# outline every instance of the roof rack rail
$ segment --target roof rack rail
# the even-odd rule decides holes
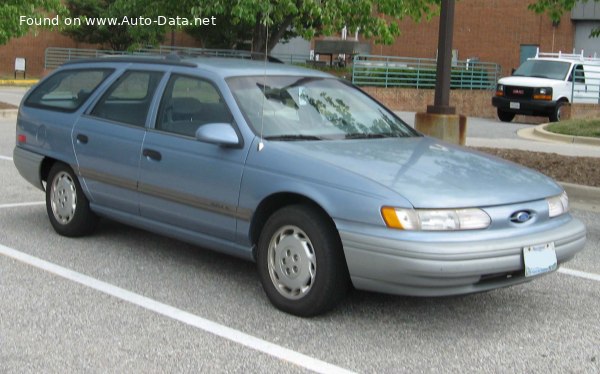
[[[565,59],[582,61],[593,62],[600,62],[600,59],[595,52],[593,56],[585,56],[583,49],[579,54],[574,52],[576,51],[574,49],[573,53],[563,53],[561,50],[557,53],[544,52],[540,52],[539,46],[536,51],[536,58],[561,58]]]

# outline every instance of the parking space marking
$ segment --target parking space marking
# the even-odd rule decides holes
[[[12,157],[4,156],[0,155],[0,160],[11,161],[13,161],[13,158]]]
[[[172,319],[186,324],[244,346],[318,373],[352,373],[351,371],[286,348],[234,329],[149,298],[133,292],[71,270],[0,244],[0,254],[26,264],[98,291]]]
[[[580,271],[566,268],[559,268],[557,272],[562,273],[568,275],[586,279],[595,281],[600,282],[600,275],[597,274]]]
[[[10,208],[19,207],[35,206],[40,205],[44,205],[45,203],[45,201],[39,201],[35,202],[15,203],[4,204],[0,204],[0,209]]]

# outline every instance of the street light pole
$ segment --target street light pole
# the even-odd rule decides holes
[[[452,46],[453,40],[454,18],[455,0],[441,0],[441,11],[439,29],[438,48],[436,82],[434,104],[427,107],[427,113],[438,114],[455,114],[455,108],[449,106],[450,84],[451,80]]]

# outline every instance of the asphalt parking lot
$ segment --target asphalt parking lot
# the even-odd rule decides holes
[[[481,294],[444,298],[409,298],[354,291],[335,311],[317,318],[303,319],[284,314],[270,305],[263,292],[253,264],[105,220],[93,236],[72,240],[54,234],[46,216],[43,193],[20,178],[11,161],[14,138],[14,120],[0,120],[0,304],[0,373],[25,372],[301,372],[491,372],[572,372],[595,373],[600,372],[600,213],[583,210],[572,211],[588,226],[588,242],[584,251],[558,271],[527,284]]]

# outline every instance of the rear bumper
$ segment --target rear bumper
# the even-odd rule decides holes
[[[584,247],[586,239],[586,228],[578,219],[573,219],[557,228],[524,236],[482,241],[441,243],[423,242],[411,242],[385,239],[349,232],[340,232],[346,258],[352,281],[355,288],[393,294],[419,296],[442,296],[464,294],[484,291],[529,281],[536,277],[525,278],[524,274],[523,247],[545,243],[554,242],[558,265],[570,259]]]
[[[495,96],[492,99],[492,105],[497,108],[507,112],[519,114],[532,115],[547,115],[551,114],[557,105],[557,101],[546,101],[526,99],[518,99]],[[511,103],[518,103],[519,109],[511,108]]]
[[[44,192],[44,187],[41,178],[41,167],[44,157],[44,156],[24,149],[17,146],[14,148],[13,155],[13,161],[17,169],[23,178]]]

